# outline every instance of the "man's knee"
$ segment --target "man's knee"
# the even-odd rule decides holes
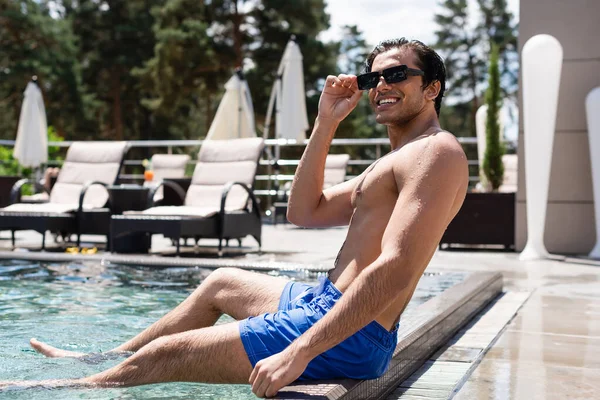
[[[196,291],[196,294],[205,298],[207,297],[209,301],[215,300],[223,294],[228,292],[235,287],[236,283],[239,279],[239,274],[241,270],[236,268],[219,268],[210,274],[201,284]]]
[[[225,267],[223,268],[219,268],[212,272],[205,280],[203,284],[207,286],[215,286],[219,288],[225,287],[234,283],[238,278],[242,270],[237,268]]]

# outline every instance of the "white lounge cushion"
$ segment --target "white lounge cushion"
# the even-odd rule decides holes
[[[49,194],[45,192],[41,193],[37,193],[32,195],[25,195],[21,196],[22,201],[33,203],[44,203],[49,201]]]
[[[141,215],[164,216],[182,216],[194,218],[206,218],[214,215],[218,213],[220,209],[213,207],[203,207],[181,206],[160,206],[158,207],[154,207],[141,211],[127,211],[123,214],[130,215]]]
[[[156,181],[167,178],[181,178],[185,176],[185,169],[190,159],[190,155],[180,154],[154,154],[151,159],[151,168],[154,174],[154,179]]]
[[[190,155],[180,154],[154,154],[151,159],[151,168],[153,172],[153,180],[151,183],[170,178],[183,178],[185,175],[185,169],[190,159]],[[154,201],[160,201],[163,197],[163,187],[159,187],[154,196]],[[146,181],[143,185],[147,185]]]
[[[185,200],[185,206],[205,208],[219,208],[224,185],[229,182],[239,182],[251,187],[253,183],[259,158],[264,146],[264,140],[260,138],[248,138],[246,139],[218,140],[208,140],[204,142],[200,150],[196,167]],[[248,193],[241,187],[237,185],[232,187],[227,198],[226,205],[226,210],[239,210],[244,208],[248,200]]]
[[[57,180],[50,194],[50,203],[70,204],[78,203],[81,190],[87,182],[98,181],[107,184],[113,184],[118,174],[127,144],[126,142],[75,142],[70,146],[63,164],[58,175]],[[84,200],[84,204],[94,207],[102,207],[108,199],[108,192],[100,185],[94,185],[87,190]]]
[[[68,213],[78,210],[78,204],[49,203],[29,204],[31,203],[16,203],[2,209],[2,212],[34,213]],[[94,208],[88,205],[84,205],[84,209],[91,209]]]

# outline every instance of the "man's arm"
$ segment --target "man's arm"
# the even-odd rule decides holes
[[[307,227],[319,227],[343,225],[348,223],[352,215],[351,196],[356,181],[348,181],[323,191],[324,173],[326,159],[330,145],[339,124],[355,107],[360,98],[361,93],[358,89],[355,76],[342,75],[327,77],[319,105],[319,115],[316,120],[309,142],[296,171],[289,198],[287,217],[289,221],[297,225]]]
[[[458,196],[464,196],[465,178],[468,174],[466,158],[463,152],[441,147],[432,141],[432,146],[415,155],[412,165],[416,173],[406,174],[395,172],[399,194],[394,210],[383,236],[381,256],[362,271],[333,308],[315,325],[282,352],[259,362],[250,377],[253,391],[258,397],[275,395],[279,389],[298,378],[312,359],[341,342],[375,319],[382,311],[388,308],[418,273],[424,269],[435,249],[452,215],[452,207]],[[421,168],[417,167],[416,157],[421,161]],[[426,166],[424,160],[431,160]]]

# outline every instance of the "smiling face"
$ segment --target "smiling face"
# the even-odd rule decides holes
[[[421,76],[411,76],[409,75],[406,80],[396,83],[388,84],[381,76],[377,87],[369,90],[368,94],[370,103],[376,115],[376,122],[386,125],[403,125],[410,121],[416,116],[428,107],[433,107],[433,103],[429,101],[426,92],[422,87],[423,81]],[[421,69],[416,63],[416,57],[411,49],[405,48],[395,48],[377,55],[373,62],[371,71],[381,71],[387,68],[400,65],[406,65],[410,68]]]

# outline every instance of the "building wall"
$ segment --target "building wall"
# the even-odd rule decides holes
[[[584,254],[591,250],[596,241],[591,169],[585,108],[585,98],[592,89],[600,85],[600,0],[520,0],[519,54],[528,39],[538,34],[551,34],[563,45],[563,62],[551,167],[545,234],[545,245],[550,252]],[[527,235],[524,152],[523,137],[523,102],[520,98],[521,113],[519,135],[519,175],[516,210],[516,248],[521,251],[526,243]]]

